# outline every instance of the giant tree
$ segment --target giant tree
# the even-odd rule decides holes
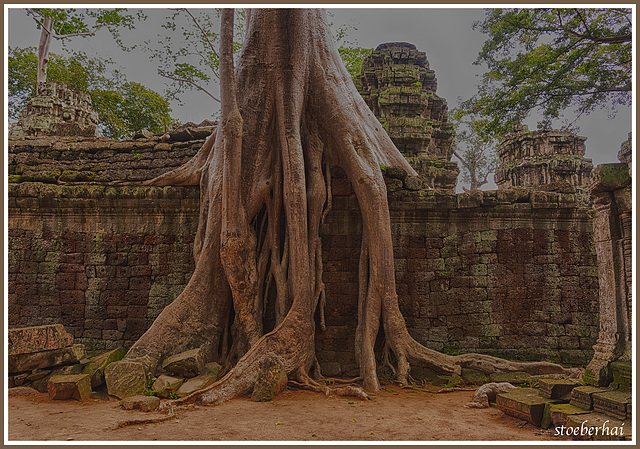
[[[192,161],[143,185],[200,185],[200,217],[194,245],[195,270],[183,293],[164,309],[144,335],[132,346],[122,364],[135,364],[137,360],[167,356],[194,348],[202,348],[210,360],[235,363],[225,376],[211,386],[175,402],[182,404],[196,401],[201,404],[215,404],[251,390],[258,375],[259,362],[270,352],[279,358],[290,379],[312,388],[320,388],[311,375],[318,374],[314,346],[315,323],[314,314],[323,296],[320,226],[331,206],[331,178],[334,167],[340,167],[352,183],[362,212],[363,230],[359,269],[358,319],[356,333],[356,356],[364,389],[371,391],[379,390],[374,345],[381,325],[385,336],[385,350],[393,353],[398,380],[406,383],[411,362],[425,364],[443,373],[460,373],[464,366],[485,372],[508,371],[564,372],[561,366],[545,362],[517,363],[479,354],[447,355],[425,348],[409,335],[398,305],[395,282],[392,240],[386,190],[379,166],[400,167],[415,177],[416,173],[404,159],[358,93],[328,33],[323,11],[312,9],[260,9],[248,11],[246,39],[235,70],[232,55],[233,11],[225,10],[222,17],[221,64],[222,121],[217,131],[209,137]],[[263,324],[265,301],[270,294],[275,297],[276,327],[266,333]]]

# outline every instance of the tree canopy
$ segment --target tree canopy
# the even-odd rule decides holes
[[[489,70],[484,74],[477,94],[462,103],[461,108],[469,113],[478,114],[488,119],[487,130],[497,135],[505,134],[532,113],[540,114],[539,127],[549,127],[554,120],[562,119],[564,128],[570,127],[582,116],[599,107],[608,108],[611,115],[615,115],[616,109],[631,104],[632,13],[630,8],[568,8],[504,9],[487,9],[484,21],[475,23],[474,27],[489,36],[474,64],[486,64]],[[570,120],[563,116],[563,111],[573,107],[576,115]]]
[[[490,174],[494,172],[498,164],[497,156],[495,151],[499,143],[497,139],[490,134],[486,134],[487,124],[487,119],[473,119],[466,117],[454,122],[456,129],[455,149],[453,154],[461,163],[461,181],[469,185],[469,188],[462,186],[463,190],[468,191],[476,191],[489,182],[488,178]],[[457,111],[452,111],[455,118]]]

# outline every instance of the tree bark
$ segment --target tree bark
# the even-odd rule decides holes
[[[249,391],[255,382],[261,358],[272,352],[280,358],[290,379],[319,388],[308,376],[315,363],[315,311],[324,298],[319,226],[330,208],[330,167],[341,167],[353,185],[363,216],[363,234],[359,276],[358,318],[356,354],[364,387],[371,392],[379,390],[374,345],[381,321],[388,350],[396,356],[398,381],[407,381],[410,361],[425,364],[445,373],[460,373],[464,366],[484,371],[564,371],[559,365],[515,363],[478,354],[448,356],[425,348],[410,336],[398,306],[387,194],[379,165],[404,168],[411,176],[417,175],[397,149],[357,91],[327,31],[324,12],[312,9],[252,9],[248,17],[246,40],[235,73],[229,46],[233,20],[232,13],[223,12],[222,43],[222,125],[190,163],[145,184],[200,184],[201,212],[194,248],[196,269],[184,292],[161,313],[150,328],[129,351],[128,357],[152,352],[166,356],[197,347],[204,347],[208,360],[218,360],[233,368],[213,386],[175,402],[214,404]],[[275,296],[277,326],[267,333],[263,328],[265,306]]]
[[[46,82],[47,76],[47,69],[49,60],[48,56],[50,47],[55,19],[52,17],[44,17],[41,28],[41,34],[38,47],[37,79],[37,83],[40,84]]]

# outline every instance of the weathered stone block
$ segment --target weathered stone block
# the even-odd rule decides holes
[[[94,388],[105,383],[105,377],[104,373],[107,366],[111,363],[121,360],[127,352],[121,347],[120,347],[111,351],[101,354],[90,360],[88,364],[83,368],[82,373],[91,375],[91,386]]]
[[[517,388],[498,394],[496,398],[496,404],[498,408],[508,415],[525,420],[536,426],[540,426],[546,404],[548,400],[542,397],[538,394],[538,390],[530,388]]]
[[[632,427],[630,422],[619,421],[603,415],[594,413],[574,415],[568,416],[565,424],[564,435],[573,436],[574,440],[614,441],[618,441],[629,438],[630,439],[632,435]]]
[[[595,393],[604,392],[607,390],[601,388],[590,386],[578,386],[572,389],[571,394],[570,404],[583,409],[589,410],[593,410],[593,399],[592,395]]]
[[[156,379],[151,388],[152,388],[154,395],[163,398],[167,398],[171,396],[171,394],[176,392],[184,382],[184,379],[165,375],[161,375]]]
[[[155,371],[157,366],[158,360],[155,355],[146,355],[140,357],[124,359],[116,362],[110,363],[105,370],[105,380],[109,394],[122,399],[130,396],[141,395],[144,393],[149,385],[151,376]]]
[[[183,384],[178,388],[176,392],[178,396],[185,396],[194,392],[205,388],[214,383],[218,378],[218,374],[210,371],[195,377],[185,380]]]
[[[204,359],[201,349],[198,348],[173,355],[164,360],[161,367],[168,373],[189,378],[198,376],[204,370]]]
[[[75,375],[56,375],[51,377],[47,384],[47,390],[50,398],[59,400],[74,399],[82,401],[89,399],[92,393],[90,376],[86,374],[77,374]]]
[[[15,373],[34,370],[35,369],[52,367],[60,365],[68,365],[77,363],[85,356],[85,347],[81,344],[74,344],[74,345],[61,349],[52,350],[33,353],[12,355],[8,357],[8,367],[9,373]]]
[[[623,420],[628,419],[627,414],[627,405],[631,403],[631,392],[613,391],[606,391],[606,392],[593,393],[593,406],[594,412],[603,414],[618,419]]]
[[[538,386],[541,396],[551,399],[569,400],[571,397],[571,392],[579,383],[569,379],[543,379],[538,380]]]
[[[137,409],[146,412],[154,411],[160,404],[160,398],[153,396],[135,395],[137,396],[131,396],[121,400],[119,403],[120,406],[126,410],[132,410]]]
[[[66,332],[62,324],[28,327],[8,329],[8,355],[14,355],[23,354],[62,349],[72,345],[74,339],[70,334]]]

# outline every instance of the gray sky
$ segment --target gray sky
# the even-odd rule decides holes
[[[330,9],[334,16],[330,19],[336,26],[343,23],[354,25],[357,29],[349,31],[349,37],[356,40],[361,47],[374,48],[382,42],[403,41],[415,44],[420,51],[426,52],[431,68],[435,71],[438,82],[438,95],[446,99],[450,108],[456,107],[458,97],[467,98],[474,94],[482,68],[472,65],[486,37],[479,32],[472,30],[473,21],[482,19],[484,14],[481,9],[451,8],[443,9],[417,8],[404,8]],[[617,162],[617,154],[622,143],[632,129],[631,108],[620,108],[615,120],[609,120],[605,111],[597,111],[577,122],[581,135],[587,137],[587,157],[593,159],[594,165],[610,162]],[[164,91],[164,79],[158,76],[156,64],[144,53],[136,51],[124,53],[115,45],[107,30],[102,29],[94,38],[76,38],[69,42],[68,47],[84,51],[88,54],[111,58],[123,68],[129,81],[139,82],[159,92]],[[212,111],[219,108],[209,97],[201,92],[183,96],[185,105],[172,104],[172,116],[182,122],[191,121],[198,123],[211,115]],[[37,46],[39,34],[32,19],[27,17],[23,9],[9,9],[8,44],[12,46]],[[154,39],[159,32],[164,30],[158,26],[166,11],[159,9],[149,13],[149,19],[143,25],[138,25],[133,33],[124,33],[123,37],[128,41]],[[62,53],[61,42],[54,41],[50,50],[54,53]],[[536,118],[526,121],[530,129],[536,129]],[[494,183],[487,188],[496,188]],[[572,111],[566,111],[569,118]]]

